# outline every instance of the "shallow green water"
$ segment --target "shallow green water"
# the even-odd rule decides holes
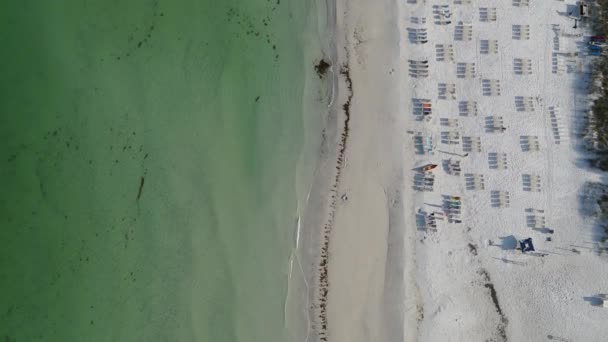
[[[10,341],[286,341],[284,313],[288,259],[292,246],[296,203],[295,185],[296,164],[303,145],[303,80],[312,73],[312,60],[306,60],[319,49],[305,45],[304,32],[314,26],[316,11],[309,2],[278,0],[196,0],[149,1],[66,0],[58,1],[11,0],[0,3],[1,76],[0,158],[0,339]]]

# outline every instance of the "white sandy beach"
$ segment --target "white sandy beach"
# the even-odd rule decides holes
[[[329,251],[326,326],[315,326],[323,341],[604,341],[608,335],[608,309],[598,306],[593,296],[608,292],[607,260],[600,252],[594,218],[588,215],[580,200],[585,182],[602,180],[602,175],[586,168],[578,136],[588,101],[586,90],[590,58],[586,54],[584,28],[573,29],[574,20],[567,15],[575,1],[538,0],[524,1],[430,1],[372,2],[361,0],[340,0],[337,4],[337,45],[339,65],[347,65],[339,87],[337,123],[338,133],[348,125],[348,134],[334,197],[335,203],[328,199]],[[514,249],[516,241],[530,237],[537,251],[525,253]],[[424,185],[421,173],[413,169],[431,163],[438,165]],[[349,95],[347,78],[353,82],[348,121],[342,107]],[[431,115],[419,113],[420,101],[431,104]],[[445,207],[461,208],[449,223]],[[425,222],[425,217],[436,211],[436,228]],[[460,162],[460,173],[449,172],[447,165]]]

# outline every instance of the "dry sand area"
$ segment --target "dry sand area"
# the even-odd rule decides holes
[[[403,0],[398,2],[338,1],[338,46],[347,46],[337,54],[349,69],[353,87],[349,138],[338,193],[348,195],[338,203],[330,239],[327,341],[606,341],[608,334],[608,309],[600,306],[595,296],[608,292],[608,260],[599,245],[596,224],[581,201],[585,182],[601,180],[602,175],[586,168],[579,138],[583,115],[590,104],[586,93],[591,57],[586,55],[585,38],[590,34],[570,14],[576,1],[540,0]],[[524,253],[516,249],[519,240],[531,238],[536,250]],[[429,164],[438,165],[432,172],[421,172],[416,168]]]

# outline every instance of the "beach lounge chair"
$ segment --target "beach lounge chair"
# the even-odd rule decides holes
[[[480,53],[483,54],[493,55],[498,53],[498,41],[496,40],[481,40],[480,43]]]
[[[526,24],[524,25],[513,25],[512,28],[512,38],[515,40],[529,40],[530,38],[530,25]]]
[[[496,133],[496,132],[500,133],[505,131],[506,129],[504,125],[504,121],[502,116],[489,116],[485,118],[485,131],[488,133]]]
[[[486,7],[482,7],[480,8],[479,9],[479,17],[481,22],[495,22],[497,19],[497,11],[496,7],[489,7],[491,8]]]
[[[534,111],[534,104],[535,100],[534,97],[526,96],[516,96],[515,98],[515,102],[516,110],[519,112],[529,112]]]
[[[439,99],[450,100],[454,100],[456,97],[456,87],[454,83],[438,83],[438,97]]]
[[[436,54],[436,61],[443,61],[454,62],[454,52],[453,45],[451,44],[436,44],[435,48]]]
[[[460,133],[457,131],[442,131],[441,134],[441,142],[442,144],[455,145],[460,144]]]
[[[450,159],[445,161],[444,162],[444,168],[446,172],[447,173],[451,175],[459,176],[461,171],[460,161],[458,160],[454,160]]]
[[[509,192],[505,191],[498,191],[494,190],[489,194],[491,195],[490,200],[491,198],[491,206],[494,208],[508,208],[510,205],[510,196]]]
[[[483,79],[482,82],[482,95],[485,96],[499,96],[501,95],[501,91],[500,80],[494,79]]]
[[[473,28],[471,23],[465,23],[461,21],[456,25],[454,33],[454,40],[457,41],[470,41],[472,40],[472,36]]]
[[[459,124],[458,119],[454,118],[440,118],[440,124],[441,126],[452,127],[458,127]]]
[[[488,159],[489,167],[490,169],[501,170],[506,170],[507,168],[507,154],[505,153],[490,152],[489,154],[488,152]]]
[[[478,114],[478,109],[477,102],[475,101],[460,101],[459,104],[459,115],[462,116],[477,116]]]
[[[517,75],[531,75],[532,73],[532,63],[531,59],[527,58],[515,58],[514,61],[514,73]]]
[[[475,63],[457,63],[456,68],[456,73],[458,78],[474,78],[476,69],[475,68]]]

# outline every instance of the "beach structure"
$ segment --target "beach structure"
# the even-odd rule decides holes
[[[523,252],[521,253],[531,252],[535,251],[534,244],[533,246],[532,238],[528,238],[517,241],[519,242],[519,249]]]
[[[480,7],[479,10],[479,17],[481,22],[495,22],[497,19],[497,11],[496,7]]]

